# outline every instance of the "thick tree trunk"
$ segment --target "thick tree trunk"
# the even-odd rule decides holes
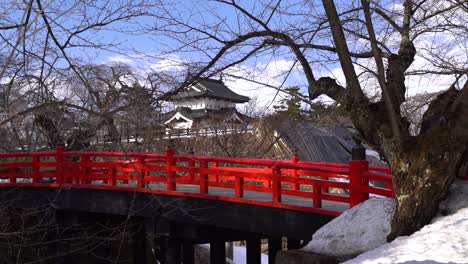
[[[443,158],[444,153],[440,150],[434,148],[420,149],[414,148],[394,160],[392,168],[397,201],[396,205],[396,209],[392,223],[392,232],[387,239],[390,241],[401,235],[409,235],[429,223],[437,211],[439,202],[444,198],[450,184],[454,178],[455,174],[447,169],[447,160]]]
[[[388,238],[390,240],[403,235],[408,235],[418,230],[430,221],[437,211],[439,202],[444,198],[451,182],[468,165],[468,102],[460,103],[456,110],[450,111],[461,92],[457,90],[450,89],[437,97],[431,104],[423,119],[421,133],[417,136],[411,136],[405,131],[405,137],[397,144],[394,139],[385,112],[385,107],[381,102],[370,105],[361,109],[356,108],[350,109],[353,122],[364,140],[384,155],[391,166],[394,180],[397,204],[392,224],[392,232]],[[405,120],[401,118],[401,127],[405,128]]]
[[[42,114],[36,114],[34,122],[40,127],[45,137],[50,148],[55,148],[58,144],[62,144],[65,142],[64,141],[59,129],[53,119],[48,116],[49,113],[46,113]]]
[[[397,201],[397,205],[392,224],[392,232],[387,239],[391,240],[401,235],[408,235],[418,230],[424,225],[429,223],[437,211],[439,202],[445,197],[450,184],[464,169],[468,160],[468,102],[456,103],[464,96],[460,91],[451,88],[432,101],[423,118],[421,133],[416,137],[411,137],[398,149],[392,150],[393,155],[390,160],[393,174]]]
[[[111,142],[115,143],[119,143],[120,141],[120,133],[119,133],[116,125],[115,124],[113,117],[109,116],[105,116],[103,119],[103,120],[106,125],[110,138]]]

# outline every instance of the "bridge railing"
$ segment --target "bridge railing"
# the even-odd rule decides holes
[[[55,152],[15,153],[0,154],[0,186],[43,186],[54,187],[69,186],[74,187],[141,191],[183,196],[194,196],[200,198],[215,199],[308,211],[312,208],[328,214],[340,214],[324,206],[323,202],[332,202],[346,204],[352,207],[369,198],[370,195],[393,196],[392,178],[387,167],[369,167],[366,160],[356,160],[346,164],[301,161],[295,156],[288,160],[233,158],[212,157],[193,155],[177,155],[173,149],[169,149],[165,154],[109,152],[78,152],[64,151],[64,147],[58,147]],[[309,202],[305,205],[290,204],[291,198],[299,198]],[[270,195],[268,200],[256,198],[255,193],[261,193]]]

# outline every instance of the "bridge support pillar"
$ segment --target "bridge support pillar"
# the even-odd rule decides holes
[[[177,240],[169,238],[168,239],[167,237],[162,239],[161,249],[163,256],[162,264],[180,264],[181,262],[181,243]]]
[[[226,255],[225,242],[221,240],[216,240],[210,243],[210,263],[225,263],[226,259]]]
[[[56,210],[51,209],[52,216],[50,219],[48,228],[47,232],[48,232],[47,236],[49,241],[53,241],[51,248],[51,255],[55,257],[55,264],[65,264],[65,258],[63,255],[65,250],[63,247],[63,242],[60,236],[64,227],[64,214],[62,211]]]
[[[292,250],[301,248],[301,245],[300,240],[288,237],[287,242],[287,246],[288,250]]]
[[[190,241],[184,241],[182,244],[182,262],[185,264],[194,264],[194,246],[192,242]]]
[[[247,246],[246,250],[248,251],[246,253],[247,257],[247,264],[261,264],[261,246],[260,239],[258,238],[248,238],[247,241]]]
[[[281,250],[282,250],[282,237],[279,237],[275,236],[273,237],[269,237],[268,240],[268,263],[270,264],[274,264],[275,262],[276,257],[276,253]]]
[[[133,249],[133,259],[134,263],[149,263],[146,255],[145,252],[146,243],[145,238],[145,231],[142,227],[142,229],[135,233],[130,239],[130,245]]]
[[[149,219],[145,219],[145,235],[144,240],[145,246],[144,244],[145,253],[144,251],[145,256],[145,260],[147,264],[151,264],[155,263],[155,252],[154,254],[155,246],[155,242],[154,244],[155,238],[155,219],[153,218],[147,218]]]

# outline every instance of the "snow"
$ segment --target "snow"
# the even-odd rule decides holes
[[[346,262],[348,264],[371,264],[378,263],[382,264],[391,263],[419,264],[424,263],[468,263],[468,182],[456,181],[451,187],[447,199],[440,204],[440,215],[433,220],[431,224],[427,225],[420,230],[409,236],[400,237],[393,241]],[[450,214],[444,217],[442,214]]]
[[[441,214],[447,215],[452,214],[456,212],[460,209],[468,207],[468,181],[457,180],[450,186],[449,193],[446,199],[439,204],[439,210]]]
[[[226,260],[230,262],[227,263],[238,264],[245,264],[247,263],[246,258],[246,247],[238,246],[233,246],[233,251],[234,260],[232,261]],[[264,264],[268,264],[268,255],[263,253],[261,253],[261,263]],[[197,246],[200,246],[209,249],[211,245],[207,244],[200,244]]]
[[[237,264],[246,264],[246,247],[234,246],[234,263]],[[268,255],[263,253],[261,253],[261,263],[263,264],[267,264],[268,262]]]
[[[390,232],[391,228],[391,220],[394,210],[394,200],[390,198],[372,198],[344,212],[339,216],[318,230],[313,236],[309,244],[301,250],[331,256],[345,256],[356,255],[373,249],[387,242],[386,238]]]
[[[379,263],[383,264],[388,263],[450,263],[468,263],[468,208],[465,208],[452,215],[441,218],[410,236],[400,237],[395,240],[376,249],[365,253],[345,263],[350,264],[365,263]]]
[[[394,209],[394,200],[389,198],[373,198],[347,211],[324,226],[313,235],[312,240],[302,251],[310,252],[332,256],[350,256],[365,252],[355,258],[343,263],[348,264],[389,264],[393,263],[416,264],[457,264],[468,263],[468,181],[456,181],[450,188],[448,196],[440,205],[440,214],[429,224],[410,236],[400,237],[390,243],[386,243],[386,238],[390,231],[390,224]],[[234,246],[234,263],[239,264],[246,263],[246,252],[244,247]],[[262,263],[268,263],[268,255],[262,254]]]

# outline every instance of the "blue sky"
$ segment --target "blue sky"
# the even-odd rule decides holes
[[[104,49],[98,50],[77,48],[71,49],[71,53],[85,63],[125,62],[142,72],[149,69],[168,71],[180,71],[185,68],[181,65],[194,60],[208,61],[204,50],[196,51],[185,49],[166,53],[181,43],[157,31],[163,23],[155,17],[164,13],[153,12],[153,16],[143,17],[113,24],[105,30],[97,32],[90,32],[86,35],[92,42],[117,43],[108,50]],[[222,21],[220,29],[211,33],[221,36],[228,35],[222,29],[229,29],[233,32],[258,27],[255,23],[249,24],[252,20],[241,16],[231,7],[210,1],[172,1],[166,7],[174,15],[195,26],[205,23],[211,24]],[[291,51],[285,48],[280,48],[273,54],[259,56],[251,59],[226,71],[226,74],[235,75],[264,82],[272,86],[279,86],[283,81],[281,73],[288,71],[295,61]],[[260,104],[264,106],[271,105],[274,100],[279,100],[282,94],[271,88],[240,79],[226,78],[226,83],[234,90],[242,94],[258,99]],[[284,29],[290,24],[297,26],[303,26],[307,31],[307,20],[315,19],[307,14],[322,14],[323,10],[318,1],[309,1],[309,6],[293,5],[290,9],[282,11],[293,12],[301,11],[304,15],[300,16],[273,16],[270,25],[278,30]],[[307,52],[308,57],[313,61],[312,66],[316,77],[329,76],[336,78],[341,84],[345,84],[343,76],[338,63],[327,61],[329,54],[314,50]],[[424,91],[432,91],[448,87],[451,77],[444,76],[427,78],[415,77],[407,78],[409,95]],[[286,86],[298,85],[302,87],[305,94],[305,80],[301,68],[297,64],[285,82]],[[238,1],[246,10],[253,10],[256,17],[268,18],[268,14],[258,8],[260,1]],[[447,37],[440,35],[418,39],[418,48],[425,48],[440,42],[447,42]],[[73,14],[62,18],[57,21],[68,27],[77,21]],[[424,65],[424,59],[420,56],[414,64],[415,69]],[[328,37],[314,39],[315,44],[328,43]],[[73,1],[60,0],[55,0],[54,5],[65,5]],[[388,7],[397,10],[402,7],[392,3],[395,1],[388,1]],[[221,47],[213,42],[208,41],[203,45]],[[346,4],[350,1],[337,1],[338,5]],[[232,60],[234,55],[229,55],[224,61]],[[372,83],[362,82],[370,87],[376,86]],[[350,41],[354,45],[363,45],[363,43]],[[368,93],[376,93],[375,89],[370,89]],[[125,3],[126,0],[120,0],[115,3]],[[141,28],[147,28],[146,32],[140,32]],[[295,1],[289,0],[281,3],[290,3]],[[357,72],[362,72],[361,68],[357,67]],[[369,64],[365,60],[359,63]],[[213,55],[215,51],[208,52]],[[455,50],[460,47],[454,46]],[[245,51],[246,47],[240,50]]]

